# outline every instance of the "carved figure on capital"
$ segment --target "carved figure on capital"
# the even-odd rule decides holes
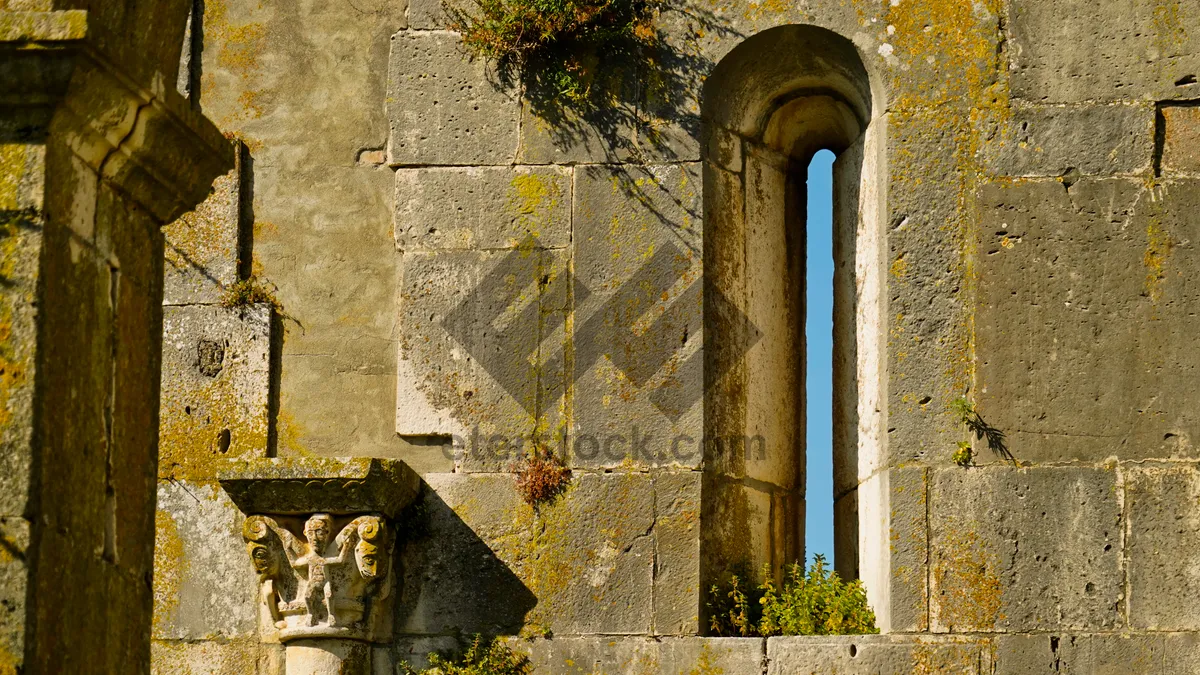
[[[363,515],[346,522],[331,540],[336,520],[331,514],[317,513],[303,521],[302,538],[279,522],[287,517],[249,516],[244,523],[243,534],[253,566],[259,578],[259,597],[282,641],[298,637],[344,637],[372,639],[380,623],[385,623],[391,594],[393,540],[386,524],[379,515]]]

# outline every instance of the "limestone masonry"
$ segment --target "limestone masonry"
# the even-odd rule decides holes
[[[437,0],[0,0],[0,673],[153,673],[163,675],[389,675],[479,635],[499,636],[544,674],[1200,674],[1200,24],[1200,0],[666,0],[655,21],[662,43],[647,59],[595,53],[597,109],[576,109],[466,51]],[[711,637],[709,590],[741,566],[773,576],[803,555],[805,512],[833,510],[837,571],[863,581],[881,636]],[[834,150],[834,503],[805,497],[805,169],[819,149]],[[557,498],[531,507],[515,479],[532,453],[554,453],[571,471]],[[964,425],[964,404],[1004,448]],[[968,443],[969,467],[952,458]]]

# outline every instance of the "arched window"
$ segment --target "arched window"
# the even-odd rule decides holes
[[[813,155],[824,148],[835,152],[833,249],[834,265],[833,415],[835,566],[844,577],[860,577],[886,631],[888,533],[884,444],[886,440],[884,252],[882,162],[885,131],[882,102],[853,43],[830,31],[815,26],[791,25],[768,30],[743,41],[720,62],[706,82],[703,101],[705,213],[704,252],[705,279],[706,437],[719,441],[707,444],[702,570],[707,582],[715,582],[732,566],[747,562],[753,571],[767,564],[777,575],[784,564],[803,558],[805,450],[804,326],[806,170]]]

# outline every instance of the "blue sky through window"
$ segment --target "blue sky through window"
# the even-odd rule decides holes
[[[832,441],[832,325],[833,283],[832,236],[832,168],[835,157],[831,151],[823,150],[815,155],[808,168],[807,188],[806,341],[807,358],[806,387],[806,429],[807,467],[805,545],[806,558],[810,562],[815,554],[823,554],[832,565],[833,557]]]

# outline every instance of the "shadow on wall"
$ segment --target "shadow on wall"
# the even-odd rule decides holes
[[[662,7],[656,20],[656,35],[649,45],[635,42],[607,44],[603,51],[588,46],[582,54],[575,54],[570,44],[550,48],[531,56],[525,68],[504,67],[494,85],[505,90],[518,83],[538,131],[533,135],[545,137],[555,148],[573,158],[611,165],[619,175],[621,191],[645,206],[663,226],[678,227],[681,213],[699,222],[700,212],[667,193],[653,180],[629,165],[696,160],[701,128],[699,98],[705,77],[716,65],[700,44],[717,36],[740,40],[746,37],[732,28],[727,20],[704,8],[688,5]],[[586,72],[583,78],[586,91],[582,96],[565,95],[555,77],[567,59],[579,59]]]
[[[422,482],[421,501],[402,515],[400,524],[402,592],[397,600],[396,637],[446,635],[461,637],[478,633],[488,637],[518,634],[524,625],[526,615],[537,605],[537,598],[492,550],[427,483]]]

